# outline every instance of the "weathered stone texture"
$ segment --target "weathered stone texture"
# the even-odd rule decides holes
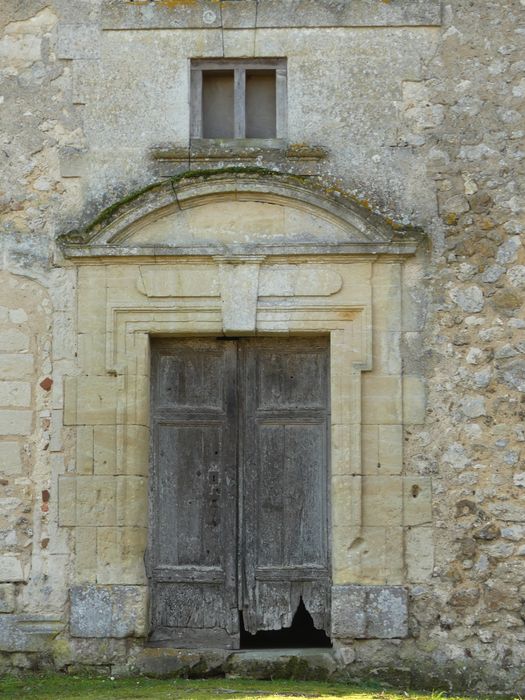
[[[0,203],[0,650],[47,654],[71,612],[67,657],[54,652],[57,666],[83,662],[83,642],[89,663],[131,668],[133,655],[123,637],[145,635],[149,386],[148,332],[186,334],[331,332],[332,342],[332,545],[335,636],[354,640],[346,656],[350,669],[395,668],[476,688],[522,691],[524,679],[525,454],[524,227],[523,0],[487,3],[423,1],[281,2],[261,0],[132,3],[125,0],[28,0],[0,3],[0,107],[2,111]],[[329,197],[355,201],[365,231],[371,210],[399,224],[424,227],[430,245],[402,263],[390,256],[327,263],[322,274],[298,259],[230,261],[105,260],[76,266],[62,256],[56,235],[83,227],[117,199],[183,169],[254,165],[305,175]],[[287,56],[289,149],[281,152],[192,154],[189,149],[189,57]],[[189,182],[184,192],[168,181],[170,216],[132,219],[133,201],[113,221],[130,245],[217,240],[225,247],[263,234],[277,240],[310,227],[318,238],[343,235],[303,201],[301,214],[272,191],[273,202],[247,197],[239,176],[234,203],[210,187],[207,206],[192,206],[201,183]],[[184,159],[151,157],[160,148],[184,153]],[[172,311],[174,297],[201,311]],[[324,310],[333,304],[342,317],[328,318]],[[98,640],[112,637],[110,654]],[[144,669],[163,665],[146,658]]]
[[[332,631],[335,636],[342,638],[363,638],[374,639],[403,638],[407,636],[408,628],[408,618],[407,591],[401,587],[377,586],[335,586],[332,592]]]
[[[147,588],[134,586],[76,586],[71,588],[71,613],[70,628],[72,637],[123,638],[133,636],[146,636],[146,621],[145,616],[146,610]]]

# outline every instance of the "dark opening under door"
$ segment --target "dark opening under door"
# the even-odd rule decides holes
[[[248,633],[289,627],[302,599],[317,628],[329,631],[330,589],[328,531],[329,346],[327,338],[249,339],[158,340],[152,341],[152,457],[150,542],[147,569],[151,582],[151,641],[175,646],[239,648],[239,611]]]

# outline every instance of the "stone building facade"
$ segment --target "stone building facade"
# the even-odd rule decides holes
[[[206,655],[198,641],[191,652],[152,647],[152,495],[151,347],[155,339],[299,339],[325,338],[329,344],[329,447],[325,501],[331,600],[317,613],[334,645],[319,661],[324,673],[342,677],[382,676],[415,683],[524,692],[525,684],[525,366],[523,161],[525,76],[525,0],[345,0],[5,0],[0,8],[1,230],[0,359],[0,667],[99,667],[121,673],[167,666],[199,674],[210,668],[235,669],[241,657],[222,643]],[[213,71],[232,77],[234,102],[213,102]],[[274,107],[269,107],[265,89],[245,87],[263,65]],[[231,118],[233,133],[208,139]],[[255,107],[237,98],[253,88]]]

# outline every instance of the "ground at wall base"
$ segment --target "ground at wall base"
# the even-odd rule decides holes
[[[67,653],[52,653],[0,655],[0,698],[21,697],[11,689],[15,678],[31,680],[35,688],[48,688],[49,695],[31,695],[31,697],[106,697],[97,693],[85,695],[72,692],[63,696],[59,694],[61,678],[66,685],[76,679],[97,679],[99,683],[116,679],[128,689],[138,682],[191,680],[206,687],[236,679],[241,683],[278,681],[283,685],[297,683],[306,689],[310,684],[331,692],[322,697],[340,697],[330,689],[358,688],[364,691],[369,688],[392,689],[425,693],[433,692],[448,697],[462,693],[477,697],[503,697],[522,698],[525,693],[525,681],[521,678],[507,679],[508,694],[501,693],[503,679],[495,668],[490,669],[475,660],[448,662],[438,667],[429,659],[419,659],[419,663],[403,664],[390,659],[387,651],[374,663],[363,658],[364,649],[355,651],[352,647],[297,649],[226,650],[214,649],[178,649],[167,647],[126,646],[127,651],[123,658],[115,647],[105,647],[106,640],[96,640],[102,643],[98,654],[91,655],[87,646],[85,656],[73,658]],[[147,693],[142,695],[111,695],[107,697],[165,697]],[[202,697],[183,693],[168,697]],[[51,691],[53,683],[57,683],[57,693]],[[242,698],[259,697],[241,694]],[[304,697],[319,697],[307,693]],[[342,697],[355,698],[343,693]]]
[[[260,698],[271,700],[281,700],[292,697],[300,697],[320,700],[324,698],[340,698],[344,700],[403,700],[436,700],[443,697],[443,693],[434,691],[422,692],[410,692],[401,688],[395,689],[386,684],[370,682],[359,685],[313,681],[274,680],[270,681],[223,678],[192,680],[183,679],[161,680],[142,677],[116,678],[107,675],[91,676],[48,674],[25,674],[19,677],[11,676],[0,677],[0,697],[16,697],[20,700],[28,698],[39,700],[61,698],[94,698],[115,700],[119,698],[135,699],[150,698],[161,700],[165,698],[188,698],[192,700],[221,700],[226,697],[241,698],[245,700]],[[454,700],[466,700],[466,696],[454,696]],[[489,695],[477,695],[479,699],[494,697]],[[498,695],[498,698],[513,697]]]

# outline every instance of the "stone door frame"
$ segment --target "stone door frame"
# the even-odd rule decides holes
[[[407,634],[407,594],[403,584],[403,498],[402,461],[403,383],[400,348],[402,270],[404,258],[413,254],[418,244],[412,239],[394,240],[399,235],[364,212],[293,183],[229,175],[214,182],[184,182],[181,190],[149,191],[134,209],[119,212],[108,222],[84,235],[65,236],[64,251],[73,258],[78,270],[78,374],[64,380],[64,424],[76,429],[76,471],[59,476],[59,523],[73,529],[77,562],[72,587],[71,632],[75,636],[147,636],[147,580],[144,564],[147,536],[149,447],[150,371],[150,336],[191,337],[230,335],[330,335],[331,471],[330,479],[332,590],[332,637],[401,637]],[[163,211],[177,211],[186,196],[196,207],[226,198],[237,199],[241,190],[243,199],[295,202],[301,211],[322,205],[323,215],[349,227],[349,242],[336,246],[322,242],[267,250],[260,246],[225,253],[222,246],[196,252],[163,246],[154,257],[151,246],[130,246],[128,229],[136,230]],[[110,613],[105,622],[89,622],[81,612],[91,606],[134,611],[118,620]],[[393,562],[377,572],[369,563],[370,549],[379,545]],[[380,528],[367,514],[381,498],[396,502],[387,506]],[[362,454],[363,445],[383,469],[382,475],[364,468],[370,457]]]

